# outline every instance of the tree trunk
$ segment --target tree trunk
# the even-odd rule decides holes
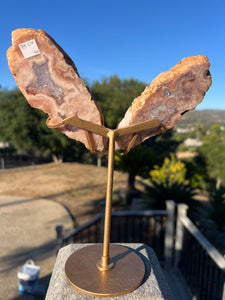
[[[219,190],[221,186],[221,182],[222,182],[221,178],[217,177],[216,184],[216,190]]]
[[[63,162],[63,158],[59,156],[58,158],[55,154],[52,154],[52,158],[54,163],[62,163]]]
[[[135,179],[136,175],[132,173],[129,173],[128,178],[128,192],[131,192],[135,190]]]
[[[129,173],[128,178],[128,189],[126,197],[126,203],[127,205],[131,205],[132,203],[133,198],[137,198],[140,197],[140,191],[136,190],[135,185],[135,181],[136,175],[134,174]]]
[[[102,155],[101,154],[97,154],[97,167],[101,167],[102,165]]]

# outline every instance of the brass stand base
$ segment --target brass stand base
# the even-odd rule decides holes
[[[99,244],[86,247],[79,250],[72,254],[67,260],[65,266],[65,271],[66,277],[70,284],[79,291],[92,296],[105,297],[112,297],[122,295],[130,292],[134,290],[142,283],[145,272],[145,267],[143,262],[139,256],[131,249],[117,245],[110,245],[109,251],[110,255],[110,263],[114,264],[113,268],[107,271],[100,271],[96,265],[101,258],[102,248],[102,244]]]

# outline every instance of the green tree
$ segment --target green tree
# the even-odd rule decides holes
[[[131,149],[129,153],[125,155],[122,155],[118,152],[115,153],[115,163],[118,168],[128,173],[128,191],[131,192],[135,190],[135,179],[137,175],[141,175],[143,176],[149,172],[149,170],[157,160],[157,156],[154,151],[154,150],[148,147],[145,147],[141,145],[139,145],[132,149]]]
[[[132,78],[128,79],[121,80],[117,75],[107,78],[103,79],[102,82],[95,81],[91,87],[91,91],[95,99],[98,103],[100,107],[104,117],[105,121],[105,125],[110,128],[116,128],[117,124],[122,120],[126,111],[134,99],[139,96],[146,86],[146,84]]]
[[[18,89],[14,89],[11,91],[1,91],[0,98],[0,137],[1,141],[7,142],[11,142],[17,150],[25,149],[32,150],[40,146],[40,142],[41,134],[43,129],[40,122],[43,116],[40,111],[35,111],[28,105],[20,91]]]
[[[166,133],[151,137],[151,138],[146,140],[143,144],[148,147],[151,147],[158,156],[159,160],[155,161],[155,164],[162,164],[165,157],[171,156],[170,155],[170,153],[175,153],[177,148],[179,145],[179,141],[177,141],[174,137],[174,133],[173,129],[169,129],[171,130],[166,131]]]
[[[63,134],[55,130],[49,129],[46,124],[47,115],[40,110],[32,108],[27,102],[21,92],[17,88],[10,91],[6,90],[0,90],[0,141],[5,142],[10,142],[18,150],[25,149],[30,152],[34,152],[49,153],[56,157],[62,157],[73,151],[75,157],[79,157],[85,152],[84,148],[75,141],[71,140]]]
[[[209,178],[216,181],[216,187],[219,188],[221,184],[221,183],[225,182],[225,135],[223,130],[221,130],[219,125],[215,124],[211,127],[210,131],[205,137],[203,141],[203,145],[199,148],[200,153],[204,159],[206,164],[207,173]]]

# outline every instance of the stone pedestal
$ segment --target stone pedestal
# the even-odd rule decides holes
[[[136,254],[138,254],[143,261],[145,266],[145,275],[142,284],[134,291],[130,293],[121,296],[113,297],[106,297],[109,299],[131,300],[133,299],[140,300],[155,299],[153,300],[169,299],[167,300],[173,299],[172,294],[170,290],[155,254],[153,250],[148,246],[144,244],[120,244],[123,246],[134,250]],[[91,245],[89,244],[73,244],[61,248],[58,254],[54,268],[45,300],[76,300],[99,299],[104,299],[101,297],[95,297],[86,295],[78,291],[71,286],[65,277],[65,273],[64,269],[65,263],[68,257],[73,253],[78,250],[82,248]],[[100,255],[101,258],[101,252]]]

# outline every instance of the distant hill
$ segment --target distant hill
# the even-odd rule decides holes
[[[193,110],[195,111],[190,111],[184,114],[183,118],[182,119],[178,124],[176,127],[183,128],[189,128],[197,125],[201,125],[206,127],[209,128],[214,124],[224,125],[225,123],[225,110]]]

